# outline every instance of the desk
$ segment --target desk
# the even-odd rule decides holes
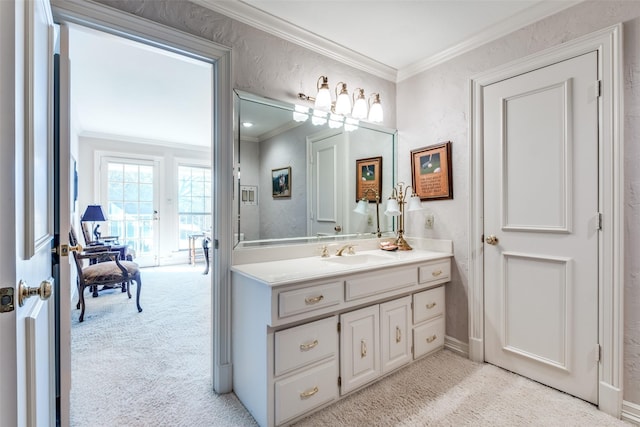
[[[201,232],[199,233],[195,233],[191,234],[188,236],[189,246],[189,264],[191,265],[195,265],[196,261],[196,241],[200,238],[204,238],[205,233]]]

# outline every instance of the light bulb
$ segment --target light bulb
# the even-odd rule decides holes
[[[352,117],[358,119],[367,119],[367,104],[364,93],[364,89],[357,88],[354,92],[354,98],[357,93],[357,99],[355,99],[352,113],[351,114]]]

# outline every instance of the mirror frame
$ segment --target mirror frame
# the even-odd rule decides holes
[[[240,105],[241,101],[248,101],[289,111],[293,114],[295,108],[294,104],[258,95],[238,89],[234,89],[233,105],[234,141],[234,197],[236,197],[234,208],[237,219],[234,232],[233,245],[234,249],[253,247],[275,246],[310,243],[328,243],[344,240],[362,239],[376,237],[376,232],[357,233],[322,236],[306,236],[271,239],[264,239],[245,241],[240,239],[242,231],[241,226],[241,174],[241,165],[240,161],[241,145],[240,133],[241,129],[241,120]],[[398,130],[389,128],[361,120],[357,127],[387,134],[391,137],[392,149],[392,159],[384,159],[384,168],[391,167],[392,185],[384,187],[394,188],[397,182]],[[396,219],[392,218],[390,224],[390,230],[384,231],[382,237],[395,237]],[[379,209],[383,209],[383,203],[390,194],[380,194],[380,205]],[[309,116],[314,109],[309,106]]]

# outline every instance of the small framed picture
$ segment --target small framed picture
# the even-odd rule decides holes
[[[364,198],[371,202],[376,202],[376,193],[380,198],[382,195],[382,157],[371,157],[373,158],[360,159],[356,160],[356,202]]]
[[[272,169],[272,194],[274,198],[291,197],[291,167],[282,167],[284,168]]]
[[[412,185],[416,194],[423,200],[453,199],[452,169],[451,164],[451,141],[410,151],[411,152]]]

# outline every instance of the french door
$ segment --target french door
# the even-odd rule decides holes
[[[158,192],[157,185],[157,162],[150,160],[129,158],[103,157],[101,161],[101,203],[107,209],[108,223],[108,236],[118,236],[120,244],[127,245],[129,252],[140,266],[158,266],[159,230],[158,224],[159,220],[157,197]]]

